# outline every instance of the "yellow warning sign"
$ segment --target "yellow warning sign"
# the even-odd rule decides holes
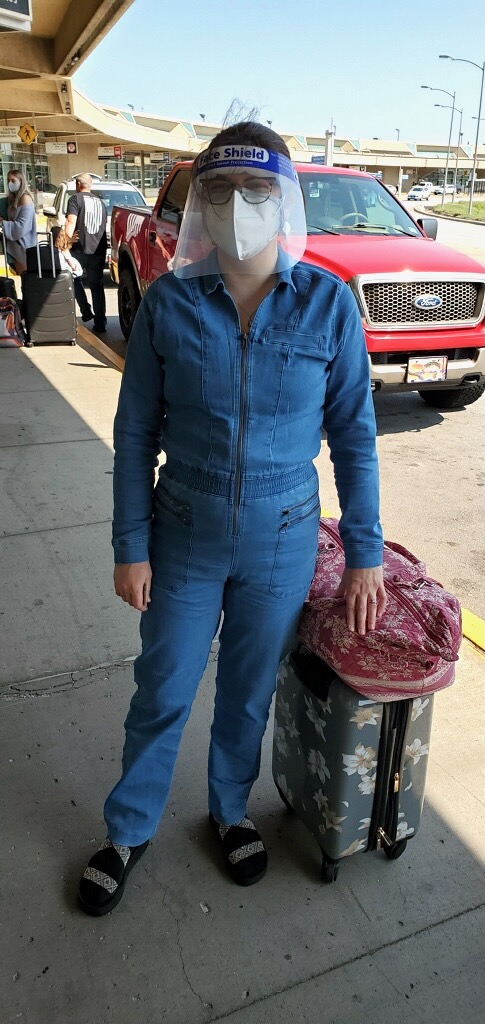
[[[18,135],[23,143],[27,144],[31,144],[35,142],[38,134],[36,130],[32,125],[26,123],[18,129]]]

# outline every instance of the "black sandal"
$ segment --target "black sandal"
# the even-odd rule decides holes
[[[211,825],[217,832],[222,843],[226,866],[233,881],[242,886],[248,886],[256,883],[263,878],[266,872],[268,859],[266,850],[262,841],[261,837],[252,821],[246,817],[236,824],[228,826],[221,824],[209,813],[209,820]]]
[[[93,916],[102,916],[110,912],[121,900],[128,874],[147,848],[149,841],[137,846],[126,846],[118,844],[113,844],[108,837],[101,846],[91,858],[79,884],[78,897],[80,905],[85,912]]]

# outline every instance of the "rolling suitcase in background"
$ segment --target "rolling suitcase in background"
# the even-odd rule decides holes
[[[403,853],[409,838],[415,835],[419,827],[423,805],[434,695],[384,702],[364,697],[348,686],[318,657],[300,644],[280,666],[277,683],[273,748],[273,774],[276,786],[285,805],[297,813],[322,849],[322,881],[333,882],[337,877],[341,860],[355,853],[382,849],[389,859],[396,859]]]
[[[49,232],[47,242],[39,243],[27,251],[27,271],[22,275],[23,313],[29,342],[35,344],[53,343],[57,342],[76,345],[76,322],[73,280],[69,272],[60,270],[59,256],[54,247],[52,236]]]

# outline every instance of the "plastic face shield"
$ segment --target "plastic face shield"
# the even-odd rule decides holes
[[[306,247],[306,222],[303,198],[298,177],[290,160],[283,155],[255,146],[233,144],[206,151],[199,158],[196,171],[191,183],[172,266],[175,275],[184,278],[218,272],[217,253],[225,254],[230,260],[231,272],[238,271],[244,274],[261,273],[259,261],[253,258],[271,246],[275,256],[275,268],[290,268],[301,259]]]

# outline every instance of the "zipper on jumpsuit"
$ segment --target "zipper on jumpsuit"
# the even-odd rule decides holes
[[[234,493],[233,526],[233,536],[237,531],[238,519],[241,491],[242,463],[242,449],[245,423],[246,413],[246,386],[248,334],[241,334],[241,365],[238,432],[236,451],[236,463]]]
[[[246,414],[246,385],[248,342],[254,324],[260,309],[268,297],[275,289],[273,288],[261,301],[257,308],[249,319],[248,324],[249,329],[247,333],[240,331],[241,339],[241,378],[239,402],[239,419],[236,452],[236,462],[234,492],[233,529],[233,536],[237,533],[238,520],[241,492],[242,464],[242,452]],[[231,296],[232,303],[237,313],[240,327],[239,311],[236,302]]]

